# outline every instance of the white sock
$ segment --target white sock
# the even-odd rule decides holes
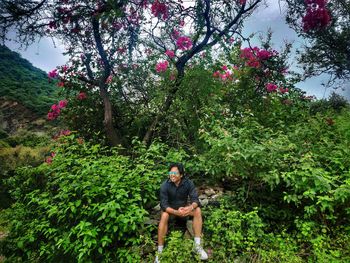
[[[162,253],[163,249],[164,246],[162,245],[160,246],[158,246],[158,252],[161,253]]]
[[[194,237],[195,244],[199,246],[201,242],[201,238],[199,237]]]

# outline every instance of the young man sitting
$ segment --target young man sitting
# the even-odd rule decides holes
[[[164,244],[164,240],[168,229],[168,224],[169,220],[176,219],[187,221],[190,216],[193,217],[193,223],[194,239],[195,245],[194,249],[199,255],[202,261],[208,259],[208,255],[201,246],[202,222],[202,217],[198,195],[193,182],[184,176],[184,169],[182,163],[174,163],[169,166],[169,178],[162,183],[160,190],[160,203],[162,211],[161,213],[161,217],[158,228],[158,254],[162,252]],[[157,255],[155,262],[160,262]],[[188,197],[190,200],[190,204],[188,204]]]

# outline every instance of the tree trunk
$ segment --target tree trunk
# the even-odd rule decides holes
[[[111,101],[110,101],[107,90],[106,89],[103,84],[101,85],[100,86],[100,94],[103,100],[104,108],[104,120],[103,122],[105,130],[106,136],[111,146],[115,146],[122,145],[122,140],[120,136],[115,128],[113,124],[113,118]]]
[[[178,76],[176,82],[175,82],[173,87],[170,91],[160,111],[156,116],[149,127],[143,139],[143,143],[146,145],[149,145],[151,141],[152,136],[157,125],[166,115],[167,112],[172,104],[172,103],[184,77],[184,63],[182,66],[182,64],[177,66],[178,74]]]

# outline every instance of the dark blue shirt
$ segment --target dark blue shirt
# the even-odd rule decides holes
[[[174,209],[178,209],[180,207],[187,206],[189,197],[190,203],[196,202],[200,206],[199,200],[198,198],[198,194],[194,185],[193,182],[186,177],[183,177],[179,185],[177,186],[169,179],[165,180],[162,184],[160,190],[160,206],[164,212],[168,206]]]

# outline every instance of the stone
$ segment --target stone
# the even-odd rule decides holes
[[[200,202],[202,206],[206,206],[208,203],[209,202],[208,199],[204,199],[200,200]]]
[[[222,193],[220,192],[210,197],[213,199],[216,199],[220,197],[221,195],[222,197]]]
[[[202,199],[207,199],[208,198],[207,195],[203,194],[202,193],[199,197],[200,201]]]
[[[215,195],[215,191],[211,188],[207,189],[206,188],[205,193],[208,197],[209,196]]]

